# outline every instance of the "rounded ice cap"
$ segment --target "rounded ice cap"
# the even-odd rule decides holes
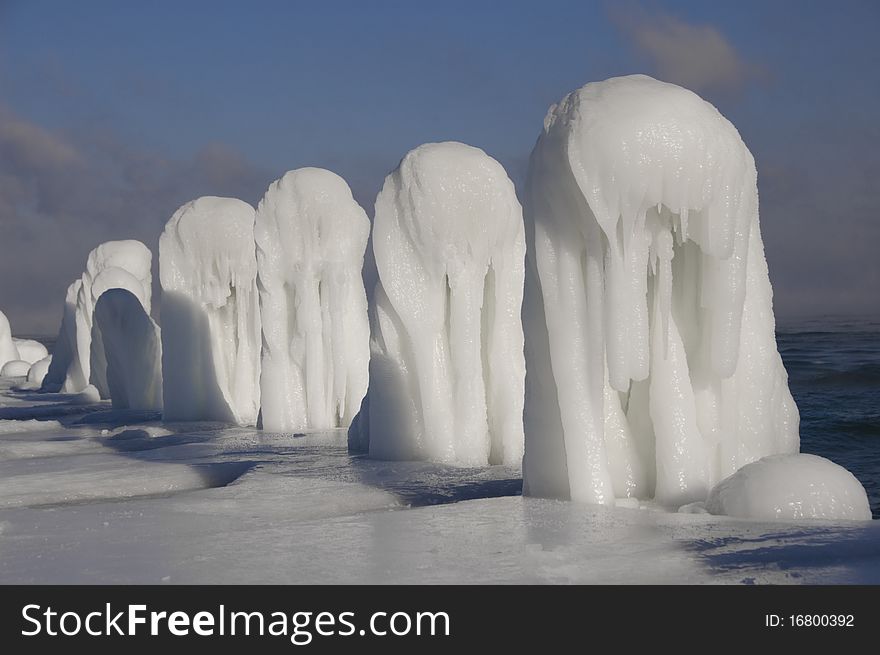
[[[163,291],[181,292],[199,302],[217,307],[226,305],[231,286],[256,278],[256,259],[254,251],[254,228],[255,210],[247,202],[234,198],[204,196],[189,202],[179,208],[166,225],[159,242],[160,260],[160,280]]]
[[[4,364],[0,370],[0,377],[7,378],[22,377],[26,377],[30,368],[30,364],[23,360],[10,360]]]
[[[693,222],[687,236],[695,240],[710,254],[726,259],[732,254],[734,225],[740,202],[738,191],[746,180],[754,184],[754,161],[735,127],[712,105],[690,90],[643,75],[630,75],[588,84],[566,96],[559,104],[551,107],[545,120],[545,132],[567,140],[566,148],[574,177],[594,215],[609,239],[614,240],[619,216],[624,215],[625,223],[653,207],[664,205],[675,214],[691,210]]]
[[[746,465],[711,489],[705,508],[712,514],[763,520],[790,519],[829,519],[870,520],[872,516],[866,492],[861,483],[846,469],[825,458],[809,454],[786,454],[766,457]]]
[[[362,207],[354,199],[350,188],[343,178],[329,170],[312,167],[306,167],[289,171],[279,179],[272,183],[259,204],[254,228],[258,258],[262,258],[261,273],[269,266],[274,270],[279,269],[289,275],[316,262],[356,262],[363,258],[363,253],[370,229],[370,221]]]
[[[512,183],[502,165],[479,148],[458,142],[425,143],[412,150],[403,158],[397,170],[387,177],[383,189],[377,198],[374,244],[381,239],[395,218],[412,246],[423,260],[432,261],[445,271],[451,264],[463,261],[488,261],[491,253],[503,243],[514,240],[521,229],[521,212]],[[383,242],[373,248],[385,246]]]

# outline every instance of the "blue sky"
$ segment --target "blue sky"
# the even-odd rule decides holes
[[[880,314],[880,195],[877,190],[880,173],[880,52],[875,33],[880,21],[880,3],[872,2],[460,2],[376,1],[346,2],[167,2],[0,0],[0,304],[18,333],[56,331],[65,287],[81,273],[87,252],[101,240],[138,237],[154,248],[163,225],[180,203],[202,194],[235,195],[255,204],[269,183],[287,170],[306,165],[325,166],[344,176],[369,214],[384,177],[408,150],[424,142],[452,139],[477,145],[500,160],[519,183],[548,106],[583,83],[638,71],[690,87],[714,103],[737,126],[758,161],[762,224],[779,315]]]

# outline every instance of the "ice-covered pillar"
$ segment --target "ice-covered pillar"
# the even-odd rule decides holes
[[[501,165],[481,150],[459,143],[426,144],[410,152],[388,178],[376,201],[373,246],[379,277],[371,310],[372,331],[369,392],[349,433],[351,447],[368,449],[371,457],[387,459],[425,459],[462,465],[519,464],[522,455],[523,339],[520,315],[525,245],[520,207],[513,186]]]
[[[8,362],[19,360],[19,353],[13,340],[10,324],[5,314],[0,310],[0,368]]]
[[[370,228],[369,220],[343,179],[330,171],[314,167],[291,171],[272,184],[256,210],[255,233],[263,343],[261,374],[261,410],[262,428],[273,431],[290,431],[347,427],[358,410],[367,387],[369,354],[369,327],[366,296],[362,276],[363,259]]]
[[[159,328],[146,311],[141,299],[125,287],[114,286],[99,294],[94,313],[94,323],[101,340],[106,382],[114,409],[160,410],[162,406],[161,344]]]
[[[757,176],[753,158],[734,127],[714,107],[689,91],[639,74],[586,85],[551,108],[531,157],[524,209],[529,248],[524,309],[528,377],[526,381],[524,482],[526,494],[613,504],[616,497],[652,498],[672,506],[703,499],[711,486],[743,465],[769,454],[798,451],[798,417],[775,341],[772,295],[758,221]]]
[[[256,279],[257,271],[254,240],[254,209],[245,202],[232,198],[203,197],[181,206],[168,222],[159,242],[160,279],[162,287],[161,329],[164,411],[165,420],[214,420],[246,425],[256,424],[260,401],[260,316]]]
[[[76,302],[82,283],[80,278],[69,285],[66,294],[62,319],[48,371],[44,377],[41,387],[41,391],[49,392],[70,391],[78,391],[73,389],[65,389],[67,373],[76,354]]]

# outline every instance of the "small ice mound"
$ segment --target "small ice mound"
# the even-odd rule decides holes
[[[825,458],[808,454],[784,454],[765,457],[743,467],[713,488],[706,502],[706,510],[712,514],[762,520],[793,519],[870,520],[872,516],[866,492],[862,485],[849,471]]]
[[[49,355],[32,364],[27,375],[27,381],[29,384],[36,385],[37,388],[42,385],[43,380],[48,372],[53,356]]]
[[[10,360],[4,364],[0,370],[0,377],[8,378],[27,377],[30,368],[30,364],[23,360]]]
[[[85,405],[96,404],[101,401],[101,397],[97,388],[93,385],[89,384],[79,392],[71,396],[70,404],[75,405]]]
[[[349,426],[367,390],[369,354],[369,326],[362,268],[371,224],[365,212],[353,198],[347,183],[338,175],[320,168],[304,168],[289,172],[270,186],[256,211],[255,232],[262,328],[261,401],[262,428],[278,433]]]
[[[20,359],[20,356],[12,338],[10,325],[8,320],[4,313],[0,310],[0,368],[8,362]]]
[[[31,364],[47,357],[48,351],[46,347],[37,341],[30,339],[23,339],[13,338],[13,342],[19,354],[18,358]]]
[[[371,458],[430,460],[461,465],[520,464],[523,446],[522,417],[524,375],[523,336],[520,314],[523,284],[525,243],[521,209],[512,183],[501,165],[479,149],[456,142],[423,145],[407,154],[385,183],[376,201],[373,246],[379,277],[372,306],[370,384],[360,417],[351,425],[350,442],[352,449],[368,447]]]
[[[254,232],[255,210],[245,202],[232,198],[202,197],[180,207],[168,222],[159,241],[159,264],[162,289],[161,329],[164,408],[164,419],[171,421],[219,421],[255,426],[260,405],[260,367],[261,333]]]

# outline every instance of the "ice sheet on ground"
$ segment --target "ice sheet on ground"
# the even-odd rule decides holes
[[[756,522],[706,515],[682,515],[647,509],[610,508],[518,496],[522,482],[517,471],[503,467],[459,468],[423,462],[383,462],[348,454],[344,430],[295,435],[203,424],[160,424],[155,414],[109,411],[107,402],[40,426],[22,422],[20,431],[0,434],[0,583],[295,583],[603,583],[767,583],[880,582],[880,523]],[[8,390],[0,394],[0,405],[37,415],[64,397],[38,401]]]

